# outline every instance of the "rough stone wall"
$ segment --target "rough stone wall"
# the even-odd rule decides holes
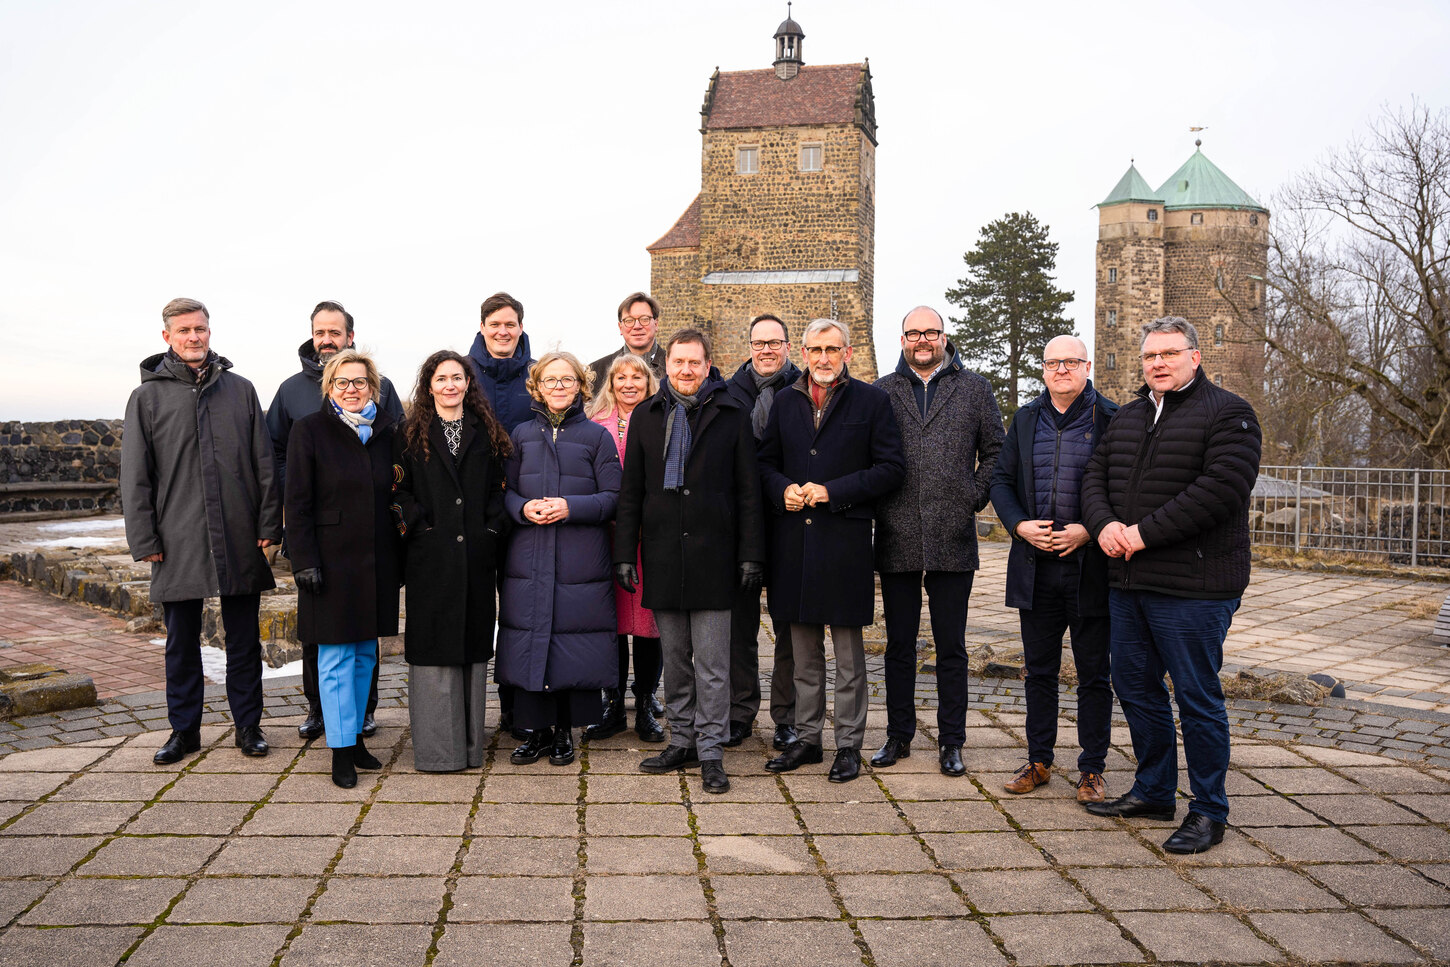
[[[113,484],[118,483],[123,420],[88,420],[36,423],[0,422],[0,485],[45,484]],[[67,511],[119,511],[119,496],[116,490],[68,490],[61,486],[53,490],[15,489],[0,486],[0,513]]]
[[[700,255],[698,249],[681,248],[658,250],[651,253],[651,295],[661,304],[660,340],[666,340],[673,332],[686,327],[699,327],[707,323],[700,313],[701,283]]]
[[[1196,326],[1199,335],[1203,373],[1231,391],[1254,399],[1262,385],[1264,358],[1263,341],[1254,339],[1234,312],[1231,304],[1262,311],[1262,279],[1267,275],[1268,215],[1234,210],[1203,210],[1202,224],[1192,225],[1192,211],[1167,212],[1165,234],[1165,314],[1184,316]],[[1223,326],[1221,345],[1216,342],[1216,329]],[[1257,225],[1249,224],[1256,215]]]
[[[1100,237],[1097,245],[1095,317],[1095,358],[1093,374],[1094,386],[1119,403],[1126,402],[1142,383],[1139,334],[1142,325],[1164,314],[1164,238],[1161,206],[1126,204],[1100,210]],[[1148,221],[1147,214],[1151,208],[1158,211],[1160,221]],[[1109,324],[1109,312],[1116,312],[1116,323]],[[1110,282],[1110,269],[1116,269],[1116,281]]]
[[[714,363],[727,378],[748,358],[748,324],[752,317],[770,311],[784,319],[792,345],[792,361],[803,367],[801,356],[802,335],[807,324],[813,319],[830,316],[831,297],[835,296],[837,317],[846,323],[851,333],[855,353],[849,368],[853,376],[872,381],[877,373],[869,326],[860,321],[868,316],[865,288],[859,282],[779,285],[716,285],[702,286],[711,300],[713,320]]]

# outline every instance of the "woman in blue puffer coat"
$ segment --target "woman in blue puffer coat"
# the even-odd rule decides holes
[[[501,688],[513,688],[515,725],[535,731],[510,757],[515,764],[530,764],[547,753],[552,764],[565,766],[574,760],[572,728],[602,721],[601,689],[617,684],[616,616],[612,579],[609,523],[614,518],[621,478],[620,463],[608,431],[585,416],[584,407],[591,395],[585,368],[571,353],[549,352],[532,365],[527,387],[534,400],[533,419],[513,429],[513,451],[506,464],[506,511],[517,525],[510,538],[502,586],[496,669]]]

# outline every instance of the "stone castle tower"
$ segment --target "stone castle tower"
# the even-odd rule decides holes
[[[1133,165],[1099,205],[1099,238],[1096,255],[1095,385],[1120,404],[1131,398],[1143,382],[1139,358],[1142,325],[1162,315],[1182,316],[1194,324],[1199,334],[1203,374],[1237,394],[1254,397],[1263,383],[1264,350],[1233,310],[1262,313],[1268,242],[1269,211],[1242,190],[1198,149],[1157,191],[1153,191]]]
[[[709,333],[715,345],[714,362],[727,377],[748,357],[748,322],[755,315],[770,311],[785,320],[797,353],[805,325],[813,318],[832,317],[848,324],[855,348],[852,374],[871,381],[878,372],[872,340],[876,124],[869,63],[806,67],[802,58],[804,30],[789,16],[776,30],[774,68],[712,74],[702,108],[701,191],[667,233],[647,247],[651,257],[651,292],[662,305],[662,332],[693,325]]]

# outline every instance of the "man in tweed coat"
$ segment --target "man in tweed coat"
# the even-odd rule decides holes
[[[920,623],[922,583],[927,590],[937,666],[939,764],[944,775],[964,775],[961,748],[965,738],[968,668],[965,643],[967,605],[978,560],[975,514],[988,504],[990,480],[1004,436],[1000,411],[987,379],[963,367],[946,335],[941,315],[925,305],[909,311],[902,324],[902,353],[895,371],[876,383],[890,398],[901,433],[907,468],[905,485],[880,503],[877,519],[876,566],[880,574],[887,639],[885,675],[888,716],[887,740],[871,760],[875,767],[887,767],[908,756],[915,731],[916,642]]]

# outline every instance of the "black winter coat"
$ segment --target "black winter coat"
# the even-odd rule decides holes
[[[258,540],[281,540],[281,495],[275,486],[272,463],[273,450],[257,395],[250,381],[230,372],[231,362],[213,353],[205,383],[198,386],[193,372],[176,356],[164,352],[149,357],[140,364],[141,385],[133,391],[126,407],[120,478],[127,539],[134,560],[162,552],[165,560],[152,564],[151,601],[166,602],[260,593],[276,586]]]
[[[495,561],[505,524],[502,461],[493,453],[485,427],[476,415],[465,410],[461,444],[456,464],[448,449],[441,423],[435,415],[429,427],[427,459],[404,451],[405,437],[401,427],[395,436],[393,511],[403,537],[406,591],[405,656],[411,665],[450,666],[485,662],[492,656],[495,614]]]
[[[930,393],[902,356],[895,371],[873,384],[889,395],[900,433],[908,470],[903,485],[880,502],[877,510],[876,567],[880,572],[975,571],[979,565],[975,515],[988,503],[990,479],[1003,439],[1001,413],[986,377],[964,368],[949,342],[946,363],[931,381]],[[931,400],[923,416],[920,400]]]
[[[1030,610],[1034,603],[1036,561],[1041,554],[1034,546],[1016,535],[1016,529],[1023,520],[1037,519],[1033,460],[1035,431],[1043,406],[1051,406],[1049,394],[1045,392],[1016,412],[999,455],[991,481],[991,499],[994,510],[1012,538],[1006,580],[1006,606]],[[1108,560],[1096,543],[1091,541],[1070,557],[1078,565],[1077,613],[1083,617],[1108,615]],[[1100,443],[1108,424],[1119,409],[1118,404],[1096,392],[1093,407],[1093,445]]]
[[[298,420],[315,412],[323,398],[321,383],[323,365],[316,359],[312,342],[309,338],[298,347],[300,371],[289,377],[280,384],[266,412],[266,424],[272,439],[275,470],[279,492],[285,494],[287,454],[292,426]],[[385,413],[395,422],[402,422],[403,408],[394,386],[387,377],[382,377],[380,389],[376,402],[378,410]]]
[[[322,592],[314,594],[298,588],[298,639],[306,643],[341,644],[398,634],[401,541],[392,515],[393,439],[397,426],[384,410],[379,409],[367,444],[334,413],[331,402],[324,401],[317,411],[294,422],[288,446],[289,473],[286,497],[289,550],[294,571],[318,567],[322,574]]]
[[[766,562],[755,443],[748,410],[731,398],[722,383],[708,383],[699,391],[706,394],[692,425],[692,448],[685,467],[684,486],[676,492],[663,489],[665,408],[670,395],[667,387],[638,407],[632,415],[626,448],[614,547],[614,563],[635,564],[637,548],[641,548],[643,572],[649,576],[642,589],[644,606],[653,610],[723,610],[732,607],[740,562]]]
[[[871,523],[882,498],[899,488],[906,475],[900,433],[889,397],[881,388],[847,377],[828,402],[819,430],[815,429],[808,374],[776,396],[760,451],[761,475],[768,503],[774,512],[769,577],[769,610],[774,619],[801,623],[863,626],[873,623],[875,602]],[[796,512],[785,511],[784,492],[789,485],[810,482],[826,486],[830,506],[807,506]]]
[[[618,684],[615,604],[611,563],[609,522],[615,517],[621,474],[617,448],[606,429],[585,417],[578,396],[557,430],[550,423],[543,403],[536,402],[532,421],[519,425],[512,434],[513,451],[506,464],[506,508],[512,526],[500,597],[499,639],[496,665],[498,682],[532,691],[614,687]],[[522,511],[528,500],[563,496],[569,507],[568,517],[560,524],[538,525],[525,520]]]
[[[1082,506],[1084,522],[1095,538],[1112,520],[1138,526],[1146,548],[1128,560],[1109,559],[1111,587],[1206,599],[1231,599],[1241,596],[1249,581],[1250,560],[1248,507],[1261,456],[1261,432],[1256,416],[1248,402],[1208,381],[1200,370],[1190,386],[1166,393],[1162,416],[1154,427],[1155,408],[1146,385],[1118,411],[1094,453],[1083,479]]]

